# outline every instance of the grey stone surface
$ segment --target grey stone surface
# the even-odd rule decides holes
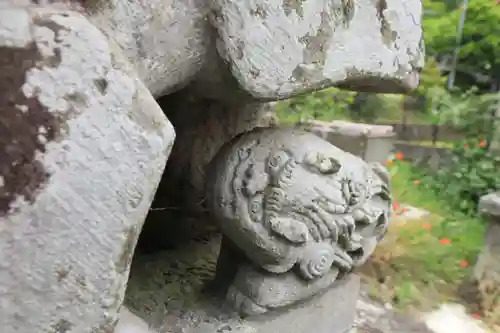
[[[360,0],[307,0],[303,1],[257,0],[252,2],[235,0],[214,0],[212,21],[217,30],[221,56],[227,61],[240,86],[257,98],[284,98],[296,93],[336,85],[361,90],[393,91],[398,88],[408,88],[418,85],[416,69],[423,65],[423,49],[420,22],[422,7],[420,0],[386,0],[382,1]]]
[[[222,332],[255,333],[343,333],[353,325],[359,290],[359,278],[355,275],[350,275],[336,283],[321,294],[279,311],[249,318],[243,319],[227,304],[218,295],[211,292],[209,287],[216,271],[216,262],[219,251],[220,238],[217,234],[211,237],[196,239],[176,249],[143,255],[139,254],[134,259],[125,301],[126,306],[135,314],[144,320],[154,330],[159,333],[218,333]]]
[[[223,147],[213,160],[207,186],[208,207],[227,238],[223,244],[219,264],[217,280],[230,285],[227,295],[229,301],[244,315],[261,313],[289,305],[316,294],[366,260],[387,230],[391,208],[387,170],[380,165],[371,165],[310,133],[292,129],[259,129],[241,135]]]
[[[491,217],[495,217],[498,218],[494,220],[498,220],[500,216],[500,192],[495,192],[482,196],[480,199],[478,206],[478,211],[483,214],[487,215]]]
[[[130,265],[136,243],[174,140],[174,129],[126,59],[110,45],[108,39],[82,15],[65,10],[42,8],[5,7],[6,1],[0,1],[0,300],[0,332],[5,333],[65,332],[69,333],[108,332],[113,329],[127,284]]]
[[[418,72],[423,66],[424,56],[421,22],[422,7],[420,0],[387,0],[374,2],[370,0],[310,0],[304,1],[260,0],[252,2],[229,0],[208,1],[154,0],[142,1],[103,0],[89,1],[39,0],[38,5],[80,12],[109,38],[134,66],[139,77],[155,97],[171,93],[204,76],[211,76],[210,80],[221,83],[213,76],[224,77],[223,72],[207,70],[216,61],[214,57],[224,59],[226,69],[242,89],[258,99],[274,99],[334,85],[343,85],[349,88],[376,91],[394,92],[416,87],[418,83]],[[33,6],[33,0],[2,0],[0,6]]]
[[[126,307],[122,307],[120,311],[119,316],[118,322],[113,332],[114,333],[157,333],[151,330],[146,322],[136,315],[129,311]]]
[[[483,248],[474,267],[474,277],[477,281],[489,284],[496,290],[500,290],[500,193],[496,192],[481,197],[479,203],[478,211],[486,216],[487,224]]]
[[[468,292],[468,296],[482,306],[484,311],[494,311],[500,306],[500,301],[497,296],[500,292],[500,193],[496,192],[481,197],[479,202],[478,209],[481,214],[485,217],[487,223],[486,228],[483,247],[479,255],[473,270],[471,288]]]
[[[315,120],[299,125],[303,128],[319,136],[333,144],[339,148],[357,156],[369,162],[377,162],[381,163],[386,161],[394,148],[394,142],[395,134],[391,126],[356,123],[341,121],[324,122]]]
[[[23,333],[61,331],[68,333],[108,333],[115,325],[127,283],[129,267],[137,240],[174,140],[173,128],[165,116],[174,118],[173,108],[186,114],[184,127],[174,124],[179,136],[176,147],[188,147],[185,158],[169,164],[187,173],[187,177],[178,176],[180,185],[203,184],[204,164],[220,145],[241,131],[257,126],[258,121],[248,121],[263,100],[276,99],[328,86],[396,92],[415,87],[423,60],[422,30],[420,25],[421,5],[419,0],[349,1],[310,0],[285,4],[280,0],[257,1],[193,0],[99,0],[91,1],[39,0],[2,0],[0,6],[0,123],[11,130],[0,132],[0,197],[2,205],[0,243],[0,288],[3,294],[0,306],[0,326],[5,333]],[[300,240],[300,235],[280,222],[273,226],[292,240]],[[183,96],[175,95],[160,109],[154,99],[180,91],[188,92]],[[213,107],[190,109],[190,97],[209,103]],[[220,107],[230,121],[221,121],[217,112]],[[208,118],[215,126],[202,126]],[[213,129],[211,141],[207,129]],[[169,186],[178,189],[173,181]]]
[[[306,300],[302,303],[278,312],[249,319],[240,319],[234,312],[232,315],[220,310],[216,303],[205,303],[204,307],[179,317],[179,322],[174,326],[183,328],[183,333],[216,333],[223,332],[246,333],[311,333],[344,333],[352,327],[356,311],[356,296],[359,291],[359,277],[350,274],[345,280],[341,280],[323,293],[312,299]]]
[[[229,141],[242,132],[249,131],[263,124],[263,117],[267,110],[266,104],[246,98],[241,98],[237,101],[218,101],[196,96],[191,89],[164,97],[159,102],[160,106],[168,112],[169,119],[177,130],[176,142],[173,148],[157,195],[160,208],[162,203],[176,204],[179,208],[190,213],[205,210],[200,203],[204,201],[206,194],[204,190],[207,166],[224,143]],[[159,228],[157,232],[161,232]]]

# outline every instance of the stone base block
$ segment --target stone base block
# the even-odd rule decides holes
[[[314,297],[300,305],[280,311],[243,320],[233,317],[213,316],[214,312],[206,308],[203,315],[204,323],[198,327],[191,322],[185,322],[185,333],[215,333],[221,332],[246,333],[344,333],[349,331],[353,326],[356,313],[356,305],[359,293],[360,282],[357,276],[352,274],[321,295]]]
[[[171,313],[161,332],[204,333],[224,333],[228,332],[235,333],[346,333],[353,327],[356,313],[356,303],[358,298],[360,282],[357,276],[351,275],[323,294],[313,298],[306,302],[288,309],[246,319],[242,319],[232,313],[217,299],[202,297],[198,303],[180,311]]]
[[[479,256],[474,269],[474,279],[481,282],[491,284],[494,289],[500,289],[500,192],[495,192],[482,196],[479,201],[478,208],[479,213],[485,216],[487,223],[483,248]]]
[[[325,292],[298,305],[263,315],[242,319],[229,309],[222,299],[204,291],[204,286],[213,279],[215,272],[215,264],[219,247],[219,238],[209,240],[199,240],[174,251],[165,251],[141,256],[137,255],[132,266],[132,270],[125,303],[131,311],[146,321],[150,327],[159,333],[346,333],[353,327],[360,285],[359,277],[352,274],[341,280]]]

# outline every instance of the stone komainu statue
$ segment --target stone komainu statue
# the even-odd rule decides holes
[[[220,262],[220,265],[242,266],[236,274],[228,295],[243,314],[261,313],[273,308],[286,306],[310,296],[330,286],[339,277],[365,261],[387,230],[391,209],[389,175],[380,164],[369,165],[358,158],[341,150],[312,134],[288,129],[262,129],[241,135],[223,147],[214,159],[211,176],[207,177],[210,209],[223,232],[236,246],[230,249],[223,246],[222,251],[235,251],[235,247],[240,249],[252,264],[241,262]],[[263,269],[264,273],[254,269],[252,263]]]
[[[416,87],[423,60],[420,0],[252,0],[87,0],[0,0],[0,326],[5,333],[61,332],[70,333],[109,333],[114,329],[123,299],[134,249],[154,196],[174,199],[193,212],[208,194],[212,212],[225,234],[219,266],[223,268],[228,248],[242,253],[244,260],[237,264],[227,295],[243,314],[260,313],[291,304],[327,288],[339,276],[364,261],[387,226],[390,205],[388,177],[380,166],[367,164],[310,135],[282,130],[255,131],[266,103],[331,86],[361,91],[384,92],[405,92]],[[205,191],[207,166],[225,143],[225,148],[212,163],[220,166],[209,193]],[[274,297],[253,289],[256,284],[274,289]]]

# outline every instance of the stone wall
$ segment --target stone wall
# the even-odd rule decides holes
[[[341,121],[324,122],[320,121],[312,121],[302,124],[298,124],[298,126],[307,130],[330,142],[338,147],[359,157],[369,162],[378,162],[382,163],[387,160],[394,149],[394,140],[395,134],[390,126],[386,126],[356,123]]]
[[[367,161],[372,162],[385,162],[394,153],[403,153],[404,159],[412,162],[417,165],[421,165],[427,167],[431,170],[438,170],[439,167],[448,166],[451,162],[450,149],[446,148],[431,146],[425,146],[414,143],[399,141],[396,139],[401,136],[401,132],[394,131],[392,126],[388,125],[379,125],[365,124],[342,121],[323,122],[314,120],[304,123],[297,124],[298,127],[303,128],[313,133],[337,146],[342,149],[362,158]],[[413,133],[416,137],[420,132],[417,131]],[[421,128],[431,128],[429,127],[418,127]]]

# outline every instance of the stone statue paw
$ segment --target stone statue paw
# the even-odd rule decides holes
[[[234,286],[230,286],[227,292],[226,298],[229,303],[234,307],[237,312],[243,315],[249,316],[258,315],[266,313],[268,309],[258,305],[249,297],[245,295]]]

